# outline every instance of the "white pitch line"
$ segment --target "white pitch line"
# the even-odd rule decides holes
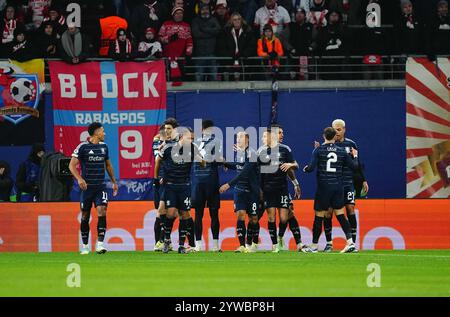
[[[371,256],[382,256],[401,257],[419,257],[438,258],[450,258],[450,255],[429,255],[423,254],[425,255],[413,254],[392,254],[376,253],[372,253],[360,252],[356,254],[358,255]],[[333,252],[328,254],[337,255],[344,255],[339,253]]]
[[[405,254],[394,254],[374,253],[370,253],[360,252],[358,253],[353,253],[355,257],[361,256],[384,257],[408,257],[431,258],[437,258],[450,259],[450,255],[433,255]],[[163,257],[154,259],[153,257],[146,260],[118,261],[116,260],[108,263],[114,264],[118,264],[126,262],[131,264],[136,263],[145,263],[154,262],[168,263],[170,262],[179,263],[180,259],[173,258],[169,259]],[[189,260],[205,262],[227,262],[227,259],[210,259],[200,258],[191,257]],[[77,260],[74,256],[73,258],[66,260],[55,260],[57,261],[43,260],[45,261],[34,260],[33,263],[67,263],[68,261]],[[297,262],[305,256],[313,257],[318,255],[312,254],[310,255],[300,254],[297,259],[282,259],[283,262]],[[262,258],[251,258],[252,254],[250,257],[245,258],[243,257],[239,259],[243,260],[250,262],[259,262]],[[337,252],[327,253],[326,256],[333,255],[346,256],[345,254],[341,254]],[[84,264],[96,264],[93,262],[81,263]],[[10,264],[6,261],[4,262],[0,262],[0,264]],[[268,253],[270,252],[260,252],[260,254]],[[295,252],[294,250],[289,252]],[[326,255],[322,253],[318,254]]]

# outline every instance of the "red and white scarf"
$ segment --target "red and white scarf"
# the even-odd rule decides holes
[[[271,26],[273,27],[277,27],[278,23],[276,16],[278,9],[277,4],[275,4],[273,8],[268,8],[267,6],[263,7],[266,9],[268,18],[267,24],[273,25]]]
[[[322,10],[324,11],[320,11],[320,15],[316,13],[319,13],[317,12],[310,11],[311,20],[310,22],[314,25],[320,27],[325,26],[326,24],[326,22],[325,17],[328,12],[328,10]]]
[[[13,36],[14,30],[16,29],[17,25],[17,20],[15,19],[8,20],[4,19],[4,24],[5,24],[3,32],[3,39]]]
[[[126,54],[130,54],[131,52],[131,43],[128,38],[127,40],[126,38],[125,52]],[[118,54],[122,53],[120,51],[120,49],[119,40],[116,40],[115,43],[115,52]]]
[[[235,54],[236,56],[239,52],[238,41],[239,36],[241,35],[243,31],[242,32],[242,28],[240,29],[239,30],[237,35],[235,29],[236,28],[232,28],[231,33],[233,37],[235,44]]]
[[[61,25],[64,25],[65,24],[65,20],[64,16],[61,15],[57,22]],[[42,21],[46,22],[47,21],[51,21],[50,18],[51,17],[47,17]]]

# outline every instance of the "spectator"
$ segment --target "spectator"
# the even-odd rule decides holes
[[[309,12],[307,16],[308,22],[312,24],[314,26],[313,27],[312,37],[314,41],[317,37],[321,29],[327,26],[327,20],[326,18],[329,11],[328,11],[325,0],[311,0],[310,5]]]
[[[300,79],[306,79],[307,77],[308,60],[307,56],[311,54],[312,48],[311,46],[312,42],[312,26],[306,19],[306,11],[302,8],[296,10],[295,21],[290,23],[281,34],[280,38],[286,51],[289,52],[288,65],[300,66]],[[290,75],[291,79],[296,79],[297,73],[292,67],[290,70]]]
[[[115,11],[114,15],[119,16],[123,18],[128,20],[129,18],[130,13],[128,5],[127,0],[113,0],[112,3],[114,5]]]
[[[88,51],[96,56],[100,54],[100,49],[102,46],[102,33],[101,20],[107,16],[107,12],[104,12],[104,8],[97,3],[93,1],[83,1],[81,4],[81,22],[83,34],[85,35],[90,46]],[[109,46],[109,41],[105,41],[104,56],[106,56],[108,52]],[[117,28],[116,28],[111,31],[111,35],[115,36]]]
[[[236,12],[232,14],[230,19],[220,37],[218,41],[217,51],[219,56],[224,57],[231,57],[233,60],[226,60],[221,64],[224,66],[225,80],[228,80],[228,73],[232,67],[232,72],[235,74],[234,79],[239,79],[241,71],[241,67],[248,63],[244,58],[255,56],[256,46],[256,42],[251,28],[247,24],[240,14]]]
[[[40,26],[43,21],[45,16],[48,11],[48,10],[51,5],[52,0],[29,0],[28,3],[27,13],[31,18],[31,23],[27,24],[27,28],[31,30],[37,30]]]
[[[278,59],[284,55],[283,48],[281,42],[274,34],[272,26],[270,24],[266,24],[263,28],[263,33],[262,38],[258,39],[257,46],[257,52],[258,56],[266,58],[262,62],[263,65],[269,65],[271,70],[273,74],[278,72],[278,69],[280,65],[280,60]],[[268,79],[268,76],[265,77]]]
[[[162,1],[152,0],[145,0],[142,4],[138,5],[134,10],[131,17],[130,24],[130,28],[132,35],[135,39],[139,39],[142,33],[149,27],[159,30],[162,23],[168,19],[167,7]]]
[[[75,25],[74,23],[69,23],[68,28],[62,35],[59,43],[60,47],[58,49],[62,59],[69,63],[73,64],[77,64],[84,61],[89,55],[89,44],[86,38]]]
[[[284,46],[286,50],[289,54],[298,56],[309,55],[311,50],[312,38],[312,24],[307,21],[306,16],[306,11],[302,8],[296,12],[295,17],[295,21],[290,23],[283,31],[281,34],[280,39],[282,39]]]
[[[194,4],[192,7],[193,11],[192,12],[192,17],[194,18],[200,15],[200,11],[201,7],[205,5],[209,6],[210,10],[210,12],[213,12],[215,8],[213,1],[209,0],[194,0]]]
[[[361,13],[361,0],[330,0],[328,3],[328,9],[340,12],[342,16],[342,23],[350,25],[359,25],[363,23]],[[365,18],[365,13],[364,16]]]
[[[123,62],[124,61],[128,61],[134,57],[134,49],[132,44],[130,40],[128,39],[127,34],[125,29],[121,28],[117,30],[117,39],[111,43],[109,49],[109,54],[108,52],[109,57],[115,60]]]
[[[170,8],[169,13],[172,9],[176,7],[180,7],[184,9],[184,21],[190,24],[191,24],[193,18],[194,8],[196,4],[195,0],[185,0],[187,1],[181,0],[174,0]]]
[[[287,24],[291,22],[289,12],[283,7],[277,5],[276,0],[265,0],[265,5],[256,11],[254,23],[255,23],[255,27],[259,29],[260,35],[264,36],[263,29],[266,24],[270,24],[273,30],[274,34],[279,35]]]
[[[336,11],[330,11],[328,18],[327,26],[321,30],[317,42],[317,46],[313,43],[313,49],[317,49],[321,55],[335,56],[344,55],[345,51],[344,50],[345,46],[344,31],[343,27],[340,13]]]
[[[178,59],[181,57],[190,57],[193,52],[193,42],[191,34],[191,29],[188,23],[183,21],[184,9],[180,7],[175,7],[172,11],[173,20],[167,21],[163,23],[159,32],[159,36],[160,40],[163,45],[163,56],[169,58],[170,62],[170,77],[174,84],[175,85],[179,85],[182,77],[182,70],[184,63]]]
[[[48,10],[48,16],[44,18],[43,22],[49,22],[51,23],[56,34],[58,39],[60,39],[61,35],[65,32],[66,28],[66,21],[64,16],[60,14],[60,12],[59,8],[55,6],[51,6]]]
[[[53,26],[54,24],[49,21],[44,21],[41,25],[40,29],[37,35],[36,47],[37,55],[38,57],[47,58],[58,58],[59,56],[57,48],[58,44],[57,34]]]
[[[430,29],[428,33],[430,36],[430,54],[450,54],[450,16],[448,13],[448,2],[445,0],[440,0],[437,5],[437,10],[436,14],[430,24]]]
[[[39,195],[39,186],[38,186],[41,162],[41,160],[45,152],[43,144],[39,143],[35,143],[32,147],[30,154],[26,161],[20,164],[19,169],[16,176],[16,185],[18,194],[17,197],[17,201],[24,202],[29,202],[38,201]]]
[[[253,23],[254,20],[255,22],[255,14],[258,9],[258,5],[256,0],[228,0],[228,2],[227,3],[230,9],[230,12],[234,13],[235,12],[240,13],[243,19],[246,23]]]
[[[8,56],[12,59],[17,61],[22,62],[35,58],[35,53],[34,48],[31,42],[27,40],[24,29],[20,28],[16,28],[14,31],[14,40],[9,46],[9,51]]]
[[[342,24],[346,26],[357,26],[366,25],[366,13],[363,15],[361,15],[361,0],[331,0],[327,2],[329,10],[340,12],[342,17]],[[353,49],[353,47],[360,48],[361,46],[358,42],[358,38],[363,31],[361,28],[351,27],[346,29],[347,37],[347,45],[349,50]],[[358,53],[352,51],[352,55],[357,55]]]
[[[16,11],[14,6],[9,5],[6,8],[4,17],[1,23],[0,29],[2,30],[2,44],[4,45],[10,43],[14,40],[14,30],[18,27],[23,29],[23,24],[17,19],[16,15]]]
[[[215,59],[216,41],[221,29],[220,25],[216,18],[212,16],[209,5],[201,5],[200,10],[200,14],[192,21],[192,33],[194,41],[194,51],[196,56],[202,58],[196,60],[197,69],[196,80],[201,81],[204,77],[201,73],[208,73],[205,77],[215,81],[217,77],[217,64]]]
[[[317,50],[319,54],[326,57],[321,60],[321,64],[326,67],[322,67],[321,70],[330,74],[323,74],[323,79],[339,79],[340,75],[336,73],[342,70],[340,66],[334,66],[343,62],[343,58],[327,58],[336,56],[341,57],[346,54],[346,43],[345,34],[340,13],[336,11],[329,11],[327,26],[321,29],[317,41],[317,45],[312,44],[312,48]]]
[[[230,15],[227,6],[227,1],[225,0],[217,0],[216,6],[215,8],[214,15],[218,21],[222,31],[230,18]]]
[[[117,37],[117,30],[122,29],[127,30],[128,26],[128,22],[124,19],[120,17],[116,16],[108,16],[100,19],[101,38],[100,43],[99,55],[103,57],[107,57],[109,52],[109,47],[116,41]],[[141,30],[137,38],[138,40],[140,35],[145,29],[145,28]]]
[[[142,58],[150,58],[152,57],[157,58],[161,58],[162,56],[162,47],[160,42],[156,40],[156,31],[152,28],[149,27],[145,32],[143,40],[139,43],[137,55],[137,57]]]
[[[0,161],[0,202],[3,201],[10,201],[10,199],[12,192],[13,186],[13,182],[9,175],[10,175],[10,168],[9,164],[5,161]]]
[[[402,14],[396,24],[395,29],[395,36],[396,50],[398,54],[421,54],[423,51],[423,26],[416,16],[411,2],[410,0],[401,0],[401,10]]]
[[[297,11],[298,12],[299,9],[303,9],[305,12],[307,16],[310,10],[310,1],[312,0],[291,0],[292,4],[292,10],[295,19],[295,15]]]

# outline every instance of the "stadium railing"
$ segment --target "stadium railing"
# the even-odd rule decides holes
[[[277,79],[284,81],[295,80],[309,81],[320,80],[343,80],[347,81],[370,80],[403,80],[405,76],[406,61],[408,56],[404,55],[381,55],[381,62],[377,64],[367,64],[363,63],[364,56],[353,55],[355,56],[308,56],[300,61],[300,56],[287,56],[280,57],[280,65],[277,71]],[[184,76],[182,82],[208,81],[221,82],[254,81],[264,81],[271,80],[274,73],[272,67],[268,66],[268,59],[259,57],[239,58],[239,65],[235,65],[232,58],[222,57],[193,57],[188,59],[184,58],[177,59],[181,62]],[[170,60],[163,57],[166,67],[166,76],[170,82]],[[51,82],[47,63],[45,63],[45,74],[46,82]],[[91,58],[86,61],[112,61],[108,58]],[[216,69],[211,71],[211,66],[203,66],[203,71],[197,64],[213,64]],[[146,61],[154,59],[134,59],[134,61]],[[423,55],[409,55],[413,57],[427,57]],[[61,59],[45,59],[46,62]],[[437,56],[441,58],[450,56]]]

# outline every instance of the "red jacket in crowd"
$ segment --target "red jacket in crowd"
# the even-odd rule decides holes
[[[189,24],[185,22],[176,22],[172,20],[164,22],[160,29],[159,33],[159,37],[163,45],[163,56],[173,58],[184,56],[191,56],[193,49],[193,42],[191,33],[191,29]]]

